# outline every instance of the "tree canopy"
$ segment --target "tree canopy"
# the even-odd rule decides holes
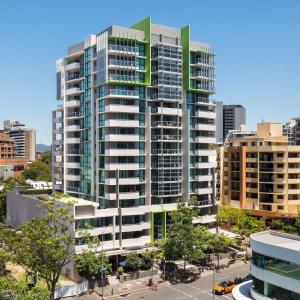
[[[48,164],[40,160],[36,160],[28,165],[26,169],[23,171],[23,175],[25,179],[37,180],[44,181],[48,181],[48,182],[52,180],[51,171],[51,166]]]
[[[36,286],[30,289],[26,283],[26,282],[22,281],[18,282],[14,278],[7,276],[0,276],[0,300],[10,299],[13,300],[48,300],[50,295],[48,291],[44,288],[39,286]]]
[[[38,272],[39,276],[45,279],[49,291],[53,296],[62,268],[71,260],[71,254],[70,249],[74,243],[74,239],[70,233],[70,228],[69,224],[73,222],[73,218],[70,213],[70,204],[60,205],[55,201],[45,201],[41,210],[41,217],[32,219],[31,221],[24,223],[16,230],[5,229],[5,233],[3,237],[6,250],[11,255],[11,259],[22,266],[27,270],[36,273]]]
[[[80,276],[84,277],[88,279],[94,279],[101,275],[101,268],[104,268],[106,274],[110,274],[112,271],[112,266],[109,262],[109,258],[103,253],[97,253],[96,250],[101,246],[100,239],[91,235],[85,231],[84,231],[79,234],[87,241],[88,246],[87,249],[80,254],[76,255],[75,260],[75,266]]]

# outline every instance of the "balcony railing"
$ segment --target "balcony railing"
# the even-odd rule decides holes
[[[154,140],[181,140],[181,136],[179,135],[153,135],[152,138]]]
[[[177,127],[181,127],[181,122],[171,121],[155,121],[150,124],[155,127],[156,126],[164,126]]]
[[[137,82],[141,82],[141,81],[139,77],[140,76],[132,75],[123,75],[115,74],[111,74],[107,77],[111,80],[122,81]]]
[[[111,95],[128,96],[139,96],[139,92],[134,90],[129,90],[115,89],[111,89],[107,91],[106,95]]]
[[[139,62],[137,61],[118,60],[116,59],[109,59],[109,65],[113,65],[125,67],[134,67],[132,68],[137,67],[138,69],[139,65]]]
[[[116,45],[110,44],[108,47],[109,50],[117,51],[128,52],[133,52],[135,53],[139,51],[139,48],[134,46],[130,46]]]

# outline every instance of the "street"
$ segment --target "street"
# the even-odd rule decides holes
[[[148,300],[152,299],[159,300],[164,300],[168,299],[177,300],[191,299],[198,300],[207,300],[212,299],[212,275],[208,275],[190,283],[182,283],[169,286],[171,287],[160,288],[156,291],[151,290],[127,296],[126,298],[132,300]],[[225,269],[218,273],[216,273],[216,283],[219,283],[220,281],[232,279],[238,275],[242,277],[242,278],[249,274],[249,264],[238,264],[234,265],[227,269]],[[217,296],[216,295],[216,299],[232,299],[231,293],[227,295]]]

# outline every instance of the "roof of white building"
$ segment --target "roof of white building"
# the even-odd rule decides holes
[[[263,232],[256,233],[252,235],[251,234],[251,239],[260,242],[274,246],[275,246],[292,250],[295,250],[300,252],[300,236],[271,231],[265,231]]]
[[[252,250],[259,253],[264,255],[269,256],[291,262],[300,265],[300,236],[271,231],[264,231],[251,235],[250,239],[250,243]]]

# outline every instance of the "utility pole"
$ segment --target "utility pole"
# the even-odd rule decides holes
[[[214,290],[215,284],[215,262],[214,264],[215,254],[214,248],[212,245],[211,247],[213,254],[213,288],[212,286],[213,300],[217,299],[215,297],[215,288]]]
[[[102,300],[104,297],[104,268],[103,264],[104,262],[103,258],[104,260],[103,244],[104,239],[103,236],[103,232],[102,234],[102,243],[101,241],[102,246],[101,261],[101,266],[102,282]]]
[[[216,206],[216,216],[218,213],[218,205],[216,203],[216,172],[215,167],[213,167],[211,168],[212,180],[212,185],[213,185],[212,189],[213,205]],[[217,220],[216,229],[216,234],[220,233],[219,232],[219,224]]]

